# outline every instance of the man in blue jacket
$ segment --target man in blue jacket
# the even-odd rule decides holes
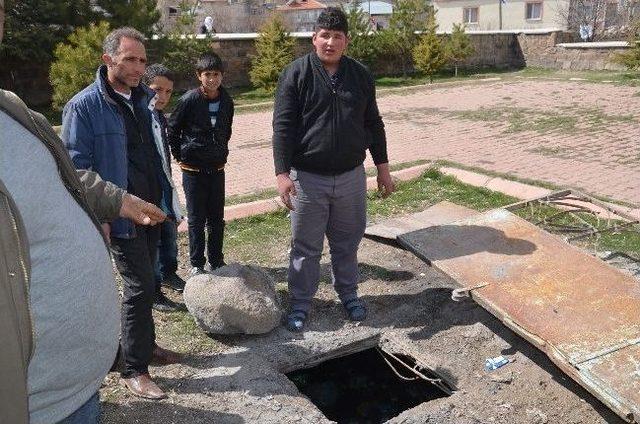
[[[161,160],[153,140],[149,102],[155,95],[148,87],[139,84],[146,67],[146,54],[143,35],[133,28],[121,28],[113,31],[105,38],[103,45],[102,65],[97,70],[95,82],[74,96],[64,108],[62,137],[76,168],[94,170],[104,179],[157,206],[161,206],[163,174]],[[121,350],[124,367],[122,371],[123,382],[133,394],[150,399],[166,398],[165,393],[149,378],[148,367],[153,358],[163,363],[177,362],[177,354],[156,346],[152,310],[155,289],[154,266],[159,236],[159,226],[147,227],[138,225],[127,219],[117,219],[109,228],[113,257],[124,282],[121,318]]]
[[[357,250],[364,233],[366,222],[366,179],[363,163],[368,149],[378,170],[378,186],[383,196],[389,195],[395,188],[389,172],[384,125],[378,111],[373,78],[367,69],[357,61],[343,55],[348,43],[348,23],[344,12],[330,6],[319,15],[313,37],[314,51],[292,62],[281,74],[275,100],[273,122],[273,151],[278,190],[283,202],[291,211],[292,238],[288,279],[290,298],[290,310],[286,317],[285,326],[292,331],[302,331],[311,307],[311,301],[318,287],[319,263],[325,234],[330,246],[333,284],[350,320],[361,321],[366,318],[366,305],[357,295],[358,270]]]

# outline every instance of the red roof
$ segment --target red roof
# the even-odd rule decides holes
[[[323,9],[327,7],[326,5],[316,0],[290,0],[287,4],[277,7],[277,10],[283,11],[300,10],[306,10]]]

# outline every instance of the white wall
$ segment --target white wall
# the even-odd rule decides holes
[[[439,31],[450,32],[454,23],[463,23],[463,8],[470,7],[478,7],[478,24],[467,25],[467,30],[499,30],[499,0],[437,0],[433,2],[437,12],[437,18],[439,25]],[[566,29],[566,22],[563,22],[561,11],[567,8],[568,0],[542,0],[542,18],[538,20],[525,20],[525,9],[527,1],[523,0],[506,0],[506,4],[502,4],[502,30],[553,28]]]

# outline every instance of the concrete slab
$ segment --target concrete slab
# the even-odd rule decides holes
[[[379,241],[395,241],[399,235],[408,233],[428,227],[436,225],[440,225],[452,222],[475,215],[478,211],[446,201],[443,201],[432,206],[421,212],[406,216],[388,219],[366,228],[365,233],[365,237]]]
[[[489,284],[472,292],[474,299],[513,330],[543,351],[564,371],[624,419],[631,421],[640,416],[640,404],[635,388],[640,387],[640,372],[628,373],[620,380],[619,368],[629,368],[629,364],[640,364],[640,352],[635,345],[640,342],[640,291],[636,280],[505,210],[498,209],[447,225],[436,226],[397,237],[401,244],[451,277],[464,287],[473,286],[484,282]],[[595,367],[589,362],[598,358],[607,365]]]

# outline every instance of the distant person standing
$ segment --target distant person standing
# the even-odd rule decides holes
[[[364,233],[366,222],[366,178],[363,162],[369,149],[378,170],[378,187],[384,197],[394,192],[394,184],[390,176],[384,127],[376,102],[374,81],[368,70],[358,62],[343,55],[348,43],[348,25],[346,16],[340,9],[328,7],[319,15],[312,39],[314,51],[292,62],[281,74],[276,94],[273,121],[273,151],[278,191],[283,202],[291,211],[292,236],[288,277],[290,300],[290,309],[285,320],[285,326],[292,331],[303,331],[318,285],[320,260],[325,234],[329,242],[333,284],[350,320],[362,322],[367,316],[366,304],[357,296],[358,271],[357,250]]]
[[[202,56],[196,64],[196,74],[201,86],[185,93],[179,100],[169,119],[168,136],[171,152],[181,168],[188,216],[189,246],[191,269],[190,274],[195,275],[214,270],[225,265],[223,251],[224,226],[225,176],[224,170],[229,151],[228,144],[231,136],[234,111],[233,101],[222,85],[223,75],[223,64],[221,59],[216,53],[209,53]]]
[[[216,31],[213,26],[213,18],[210,16],[206,16],[208,17],[205,17],[204,21],[200,28],[200,33],[203,34],[207,34],[211,33],[215,34],[217,32]]]
[[[168,219],[161,224],[160,239],[155,267],[156,290],[153,308],[160,311],[169,311],[177,309],[177,305],[165,296],[161,289],[161,284],[179,292],[183,291],[185,283],[176,273],[178,264],[177,257],[178,253],[177,242],[177,227],[183,219],[183,216],[171,172],[171,158],[169,150],[167,135],[167,121],[163,111],[170,102],[174,84],[174,77],[168,68],[161,64],[152,64],[146,68],[142,81],[155,92],[155,99],[153,99],[152,126],[153,137],[161,159],[164,176],[162,180],[162,209],[167,215]]]

